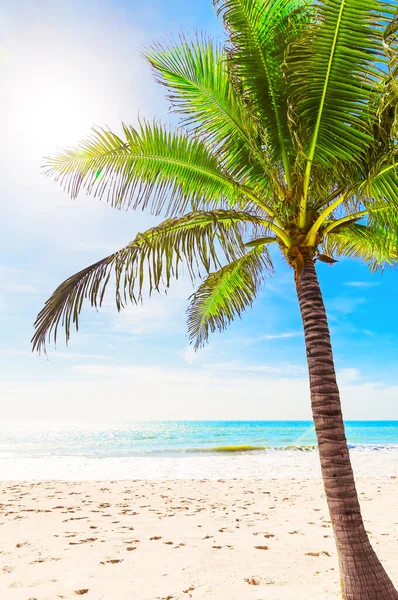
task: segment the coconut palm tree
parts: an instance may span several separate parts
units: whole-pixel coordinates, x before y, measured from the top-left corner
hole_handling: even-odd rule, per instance
[[[62,183],[73,199],[83,190],[108,201],[116,208],[147,209],[167,220],[141,234],[123,248],[74,275],[58,287],[37,317],[33,346],[40,350],[64,325],[67,341],[86,298],[94,307],[100,306],[109,281],[115,286],[118,310],[128,301],[139,302],[143,293],[168,288],[183,266],[200,285],[189,301],[187,329],[196,349],[205,343],[210,331],[220,330],[252,304],[272,268],[271,247],[279,250],[293,271],[304,328],[312,406],[326,496],[336,539],[343,597],[347,600],[398,600],[398,594],[373,549],[364,528],[347,445],[326,314],[316,271],[316,262],[335,263],[339,256],[359,258],[373,270],[397,263],[398,206],[397,139],[398,124],[397,65],[397,0],[215,0],[215,8],[222,16],[227,35],[226,44],[218,45],[203,35],[151,46],[145,53],[158,81],[165,86],[173,110],[181,116],[180,126],[174,129],[155,122],[141,122],[138,128],[124,125],[122,135],[98,127],[75,149],[61,151],[47,161],[46,172]]]

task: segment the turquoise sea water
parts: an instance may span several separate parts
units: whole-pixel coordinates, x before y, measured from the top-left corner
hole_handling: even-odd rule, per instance
[[[262,453],[274,450],[307,450],[315,448],[316,441],[313,423],[305,421],[163,421],[159,422],[139,422],[114,425],[25,424],[0,426],[0,457],[28,457],[32,458],[59,457],[114,458],[119,457],[200,455],[226,453]],[[347,437],[351,449],[379,450],[398,447],[398,421],[347,421],[346,425]]]

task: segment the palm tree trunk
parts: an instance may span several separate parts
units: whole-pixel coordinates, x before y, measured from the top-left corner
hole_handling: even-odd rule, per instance
[[[329,331],[326,313],[313,259],[305,256],[302,270],[296,272],[296,286],[304,328],[307,358],[309,370],[312,409],[319,449],[323,481],[335,537],[339,561],[341,586],[343,600],[398,600],[398,594],[372,547],[364,527],[347,444],[335,371]]]

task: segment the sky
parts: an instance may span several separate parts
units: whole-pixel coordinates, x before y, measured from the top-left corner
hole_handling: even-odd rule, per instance
[[[148,419],[307,419],[311,416],[303,334],[291,270],[276,257],[276,274],[269,278],[253,308],[221,334],[214,333],[208,346],[194,354],[186,334],[185,313],[192,285],[184,276],[167,294],[146,299],[142,307],[131,307],[118,314],[110,294],[99,312],[89,308],[83,311],[79,331],[66,347],[61,333],[56,349],[49,345],[48,356],[30,353],[34,318],[57,285],[71,274],[128,243],[135,235],[160,221],[143,212],[118,212],[105,203],[83,195],[73,202],[56,183],[42,175],[43,156],[51,155],[57,147],[72,145],[89,132],[91,125],[106,125],[118,131],[121,121],[135,125],[139,116],[175,124],[175,117],[170,115],[163,88],[153,81],[151,70],[140,54],[147,44],[182,31],[204,30],[222,40],[222,28],[213,11],[211,0],[145,0],[57,0],[0,0],[0,229],[0,389],[2,421],[13,421],[115,422]],[[392,270],[372,275],[365,266],[347,259],[335,265],[318,264],[318,271],[328,313],[345,419],[398,419],[398,325],[396,317],[398,274]]]

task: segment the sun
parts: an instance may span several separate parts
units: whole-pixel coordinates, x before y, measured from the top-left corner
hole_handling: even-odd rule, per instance
[[[38,150],[47,155],[53,152],[57,147],[75,145],[82,136],[87,134],[92,124],[89,108],[89,102],[84,96],[84,85],[77,89],[70,83],[60,79],[52,82],[43,82],[34,89],[34,93],[26,107],[27,115],[31,132],[31,138]]]
[[[14,131],[22,142],[24,149],[29,149],[30,155],[35,162],[40,158],[51,155],[58,148],[74,145],[84,136],[88,134],[93,124],[93,95],[89,85],[83,79],[60,74],[55,71],[52,75],[48,73],[48,69],[41,69],[37,67],[21,77],[16,77],[9,96],[10,108],[15,116],[15,122]]]

